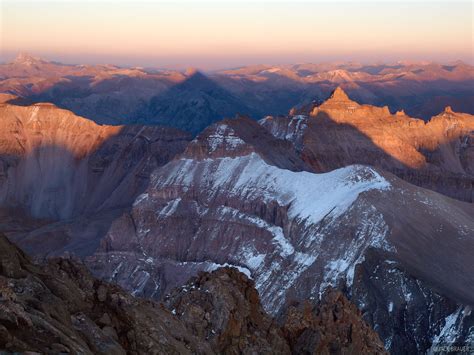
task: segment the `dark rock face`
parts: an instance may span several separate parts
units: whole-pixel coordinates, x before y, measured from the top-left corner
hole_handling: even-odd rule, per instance
[[[260,302],[259,296],[252,281],[243,274],[232,268],[222,268],[210,274],[206,273],[194,278],[165,298],[165,305],[198,337],[208,339],[212,347],[217,353],[230,354],[272,353],[281,354],[287,354],[291,352],[282,332],[274,320],[266,314]]]
[[[459,200],[472,202],[474,198],[474,137],[474,116],[468,114],[456,113],[449,108],[426,123],[422,120],[410,118],[402,111],[392,115],[386,107],[378,107],[367,105],[361,105],[351,100],[342,90],[338,88],[328,100],[319,105],[313,105],[286,117],[268,117],[262,120],[261,124],[277,137],[292,142],[302,158],[316,171],[321,172],[329,171],[352,164],[365,164],[375,166],[391,172],[413,184],[436,191]]]
[[[452,345],[457,344],[461,346],[472,344],[474,332],[474,318],[471,312],[472,302],[461,304],[445,296],[446,292],[422,282],[400,265],[394,267],[392,263],[377,252],[372,250],[367,254],[364,262],[357,266],[351,300],[361,311],[364,319],[370,324],[376,325],[375,329],[385,342],[385,347],[389,349],[394,353],[415,353],[423,349],[428,353],[436,345]]]
[[[285,336],[290,342],[293,353],[300,354],[381,354],[387,353],[379,337],[361,318],[361,314],[357,307],[347,300],[341,292],[333,290],[328,290],[317,307],[306,301],[289,306],[286,312],[284,330]]]
[[[116,286],[94,279],[83,266],[71,260],[55,259],[42,266],[33,265],[27,257],[0,234],[0,351],[19,352],[102,354],[254,354],[281,354],[300,353],[296,347],[291,349],[283,330],[263,310],[253,283],[235,269],[223,268],[211,274],[205,273],[172,292],[166,300],[169,311],[161,304],[134,298]],[[374,332],[369,330],[358,314],[343,296],[324,302],[322,311],[327,313],[326,308],[331,307],[340,312],[348,307],[354,316],[349,318],[344,313],[342,321],[348,328],[363,327],[363,332],[355,331],[349,341],[341,331],[332,334],[330,343],[320,343],[315,351],[331,352],[335,349],[382,349],[380,341]],[[313,331],[323,330],[326,335],[335,325],[328,316],[320,322],[311,326]],[[293,337],[295,332],[285,331]]]
[[[189,353],[213,353],[208,344],[190,334],[179,320],[161,306],[150,302],[133,298],[118,287],[97,280],[91,277],[84,267],[70,260],[58,259],[50,261],[46,266],[42,267],[31,264],[24,254],[7,241],[5,237],[0,236],[1,267],[0,272],[0,349],[11,351],[34,351],[46,353],[70,352],[87,354],[164,353],[184,354]]]

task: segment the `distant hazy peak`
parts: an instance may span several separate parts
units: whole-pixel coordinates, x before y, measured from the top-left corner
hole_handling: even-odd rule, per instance
[[[43,63],[48,62],[38,57],[35,57],[25,52],[20,52],[16,57],[13,62],[15,64],[30,65],[39,63]]]

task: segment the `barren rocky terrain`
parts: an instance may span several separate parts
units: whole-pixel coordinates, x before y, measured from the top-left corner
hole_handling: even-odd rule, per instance
[[[10,352],[109,354],[235,354],[239,353],[280,354],[298,353],[302,350],[311,353],[328,352],[380,354],[386,353],[379,337],[361,318],[360,312],[341,293],[329,291],[322,302],[313,308],[308,304],[302,313],[293,307],[285,324],[280,326],[262,309],[257,292],[252,281],[235,269],[224,268],[214,272],[202,274],[168,296],[165,304],[134,298],[118,287],[93,278],[83,266],[71,260],[63,259],[52,259],[44,266],[35,265],[4,236],[0,235],[0,349]],[[307,339],[307,332],[311,332],[311,343]]]

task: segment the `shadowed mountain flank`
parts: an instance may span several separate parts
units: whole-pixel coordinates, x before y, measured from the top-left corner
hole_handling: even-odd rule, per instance
[[[23,107],[0,103],[1,130],[0,137],[0,207],[19,217],[40,220],[50,229],[51,224],[77,232],[83,239],[96,238],[107,231],[108,224],[124,210],[130,208],[136,197],[147,187],[152,170],[165,164],[176,154],[182,152],[190,138],[188,134],[171,128],[138,126],[102,126],[49,104],[39,104]],[[52,252],[68,241],[59,237],[60,245],[53,243],[51,239],[45,242]],[[7,230],[14,226],[5,217],[2,229]],[[75,228],[67,225],[66,220],[78,223]]]
[[[211,124],[225,117],[232,117],[238,114],[243,114],[250,115],[256,112],[246,106],[244,102],[210,78],[198,71],[194,71],[182,82],[170,88],[164,92],[151,98],[149,102],[138,108],[136,117],[142,121],[169,126],[177,127],[195,134],[201,131]]]
[[[351,100],[341,88],[335,90],[328,100],[319,105],[313,105],[301,110],[292,110],[289,116],[269,117],[262,120],[261,124],[277,137],[292,142],[302,158],[317,171],[328,171],[351,164],[366,164],[382,168],[418,186],[425,187],[464,201],[472,202],[474,197],[473,189],[474,185],[474,116],[455,112],[449,107],[426,123],[422,120],[410,118],[402,110],[392,115],[387,107],[379,107],[359,104]]]

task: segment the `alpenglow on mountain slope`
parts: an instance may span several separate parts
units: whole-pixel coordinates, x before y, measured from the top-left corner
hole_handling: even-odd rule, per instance
[[[449,107],[427,122],[409,117],[402,110],[393,114],[386,108],[360,104],[350,99],[341,88],[337,88],[328,100],[319,105],[314,105],[298,110],[292,110],[288,116],[266,117],[259,122],[278,138],[292,142],[300,157],[316,171],[323,172],[353,164],[366,164],[375,166],[391,172],[410,183],[439,192],[451,197],[470,202],[474,200],[474,115],[455,112]]]

